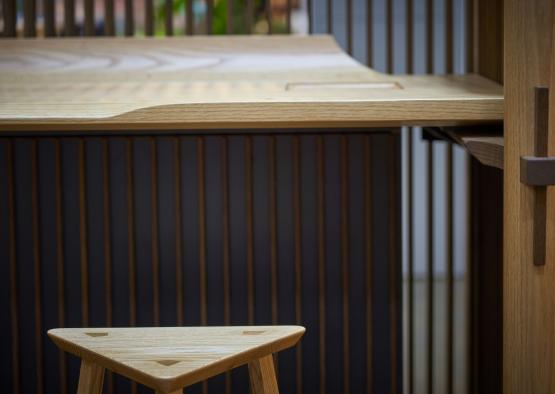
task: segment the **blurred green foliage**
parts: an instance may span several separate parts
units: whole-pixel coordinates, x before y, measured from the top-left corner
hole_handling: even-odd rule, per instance
[[[187,1],[193,1],[192,7],[194,16],[195,26],[194,30],[203,32],[204,28],[206,9],[205,11],[206,3],[203,1],[187,0],[173,0],[173,8],[174,20],[176,15],[185,15],[186,9]],[[227,14],[228,0],[214,0],[214,4],[212,14],[212,33],[223,35],[227,33]],[[233,34],[246,34],[246,0],[233,0]],[[265,2],[270,0],[253,0],[254,4],[254,21],[253,32],[263,33],[268,31],[267,21],[265,15]],[[165,35],[164,23],[166,15],[166,8],[164,0],[156,1],[156,35]],[[278,34],[286,32],[286,27],[283,21],[272,20],[272,31]],[[183,32],[175,31],[176,35]],[[200,29],[195,28],[199,25]]]

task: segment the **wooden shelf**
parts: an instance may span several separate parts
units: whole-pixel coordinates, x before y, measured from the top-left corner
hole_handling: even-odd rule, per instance
[[[498,168],[503,170],[504,164],[504,141],[503,136],[491,136],[483,137],[473,136],[471,137],[463,137],[462,141],[470,154],[478,159],[482,164]]]
[[[0,131],[37,130],[186,129],[389,127],[407,125],[449,126],[495,122],[503,119],[503,93],[500,85],[475,75],[455,76],[389,76],[368,69],[345,54],[330,36],[265,36],[227,37],[136,38],[85,38],[0,40]]]

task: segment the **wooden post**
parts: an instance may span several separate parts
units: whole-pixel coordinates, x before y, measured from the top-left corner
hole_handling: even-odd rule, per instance
[[[506,0],[505,5],[505,50],[504,71],[505,75],[504,168],[504,246],[503,289],[503,393],[553,393],[555,389],[555,336],[555,299],[553,295],[555,287],[555,223],[552,218],[555,213],[555,197],[552,186],[547,187],[546,206],[547,213],[546,232],[546,252],[545,265],[539,266],[534,265],[534,248],[533,235],[535,188],[520,182],[520,156],[532,156],[535,152],[535,87],[549,87],[553,77],[550,68],[552,60],[553,0]],[[555,155],[555,141],[551,116],[549,124],[548,155]],[[553,116],[553,104],[549,111]]]
[[[248,363],[251,388],[252,394],[277,394],[279,393],[272,354]]]
[[[104,376],[105,369],[102,367],[92,362],[82,359],[81,364],[79,382],[77,393],[80,394],[101,394],[102,392]]]

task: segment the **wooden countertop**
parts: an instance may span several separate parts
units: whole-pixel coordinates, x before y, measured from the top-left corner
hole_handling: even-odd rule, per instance
[[[330,36],[212,36],[208,37],[151,38],[0,39],[0,131],[84,130],[297,128],[371,127],[414,125],[447,126],[501,121],[503,117],[503,93],[500,85],[475,75],[455,76],[389,76],[368,69],[345,54]]]

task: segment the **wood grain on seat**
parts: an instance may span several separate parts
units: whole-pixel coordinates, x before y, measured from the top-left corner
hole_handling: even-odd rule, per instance
[[[161,327],[139,328],[61,328],[48,331],[49,337],[62,349],[77,356],[162,392],[171,392],[244,364],[255,361],[296,344],[306,330],[301,326],[257,326],[255,327]]]

